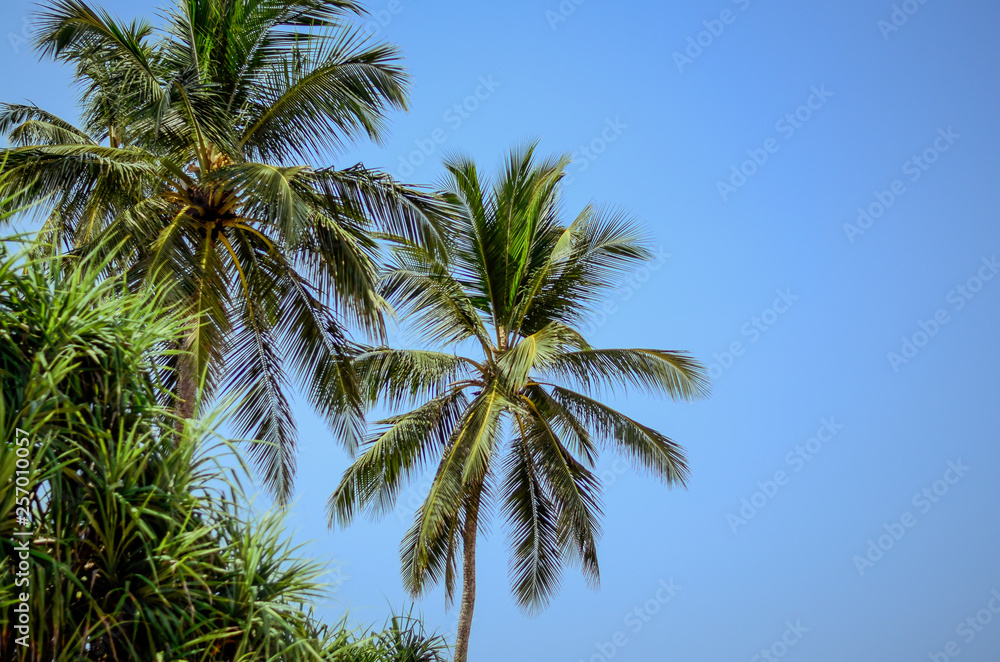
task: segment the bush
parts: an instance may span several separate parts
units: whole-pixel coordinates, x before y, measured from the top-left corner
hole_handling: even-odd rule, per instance
[[[0,430],[6,443],[0,445],[0,550],[12,561],[0,568],[0,659],[44,662],[77,660],[174,662],[187,661],[439,660],[442,647],[440,638],[425,635],[415,619],[402,617],[383,633],[354,633],[343,624],[325,626],[314,617],[310,605],[323,594],[322,565],[300,558],[284,536],[278,513],[252,519],[240,505],[239,470],[228,469],[219,461],[218,451],[234,452],[229,444],[213,435],[212,422],[176,421],[170,409],[164,366],[183,326],[163,309],[161,294],[127,293],[123,280],[103,279],[101,265],[67,257],[38,259],[0,249]]]

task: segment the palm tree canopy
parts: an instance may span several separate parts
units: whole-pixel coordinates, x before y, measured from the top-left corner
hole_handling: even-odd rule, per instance
[[[362,8],[347,0],[180,0],[164,13],[161,28],[140,20],[123,22],[81,0],[50,0],[39,17],[36,44],[42,54],[73,66],[80,95],[80,122],[71,122],[30,104],[0,103],[0,129],[14,146],[2,151],[6,210],[34,203],[43,211],[42,240],[68,251],[118,251],[112,265],[136,283],[171,283],[169,304],[193,317],[183,345],[191,359],[175,361],[182,383],[202,379],[206,396],[222,386],[245,394],[236,411],[237,432],[267,442],[254,447],[254,458],[281,499],[288,498],[294,466],[295,429],[287,396],[288,380],[295,377],[338,434],[344,425],[337,413],[354,394],[340,368],[347,324],[381,335],[385,303],[377,290],[378,236],[400,236],[438,254],[440,201],[361,165],[339,168],[307,165],[362,138],[381,140],[387,111],[406,107],[407,79],[394,46],[371,43],[348,23]]]
[[[493,503],[507,525],[511,552],[510,571],[515,598],[531,613],[545,606],[557,588],[562,564],[577,564],[593,586],[600,580],[596,549],[600,531],[600,481],[593,471],[601,449],[620,453],[670,486],[685,484],[688,469],[682,449],[673,440],[599,401],[604,393],[631,388],[686,401],[707,394],[705,370],[686,353],[656,349],[594,349],[578,330],[622,273],[653,256],[636,222],[622,211],[587,206],[568,226],[560,221],[559,186],[567,159],[536,161],[533,146],[513,150],[495,181],[484,180],[471,160],[459,157],[447,161],[446,199],[458,209],[455,225],[450,229],[446,260],[415,244],[398,247],[383,281],[383,293],[430,343],[481,350],[473,357],[432,351],[368,347],[358,349],[352,361],[366,402],[383,402],[405,412],[380,421],[376,431],[348,441],[350,451],[360,453],[329,500],[330,521],[347,524],[362,510],[376,517],[392,510],[407,481],[436,464],[432,486],[401,546],[403,582],[414,595],[443,580],[450,599],[453,593],[465,521],[478,513],[478,505]]]

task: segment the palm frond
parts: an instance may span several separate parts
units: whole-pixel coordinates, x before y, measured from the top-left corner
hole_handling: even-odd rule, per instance
[[[347,471],[328,502],[329,521],[346,525],[352,521],[357,510],[367,509],[372,517],[378,517],[394,509],[402,484],[417,475],[444,452],[468,404],[467,398],[462,390],[457,389],[427,401],[415,410],[379,421],[379,427],[365,442],[360,456]]]
[[[380,403],[392,409],[430,397],[436,397],[449,386],[471,375],[478,365],[463,357],[424,350],[398,350],[386,347],[364,349],[352,362],[366,401],[370,405]]]
[[[690,471],[683,449],[675,442],[666,436],[589,397],[561,387],[553,387],[551,397],[591,430],[605,444],[630,459],[638,468],[646,470],[669,485],[685,485]]]
[[[526,386],[532,374],[542,374],[564,357],[568,350],[589,348],[586,342],[577,331],[558,323],[550,323],[538,331],[522,339],[510,349],[502,354],[497,362],[497,366],[509,387],[517,390]]]
[[[401,546],[404,585],[411,594],[419,595],[427,584],[440,581],[454,561],[464,501],[477,491],[474,486],[481,486],[485,481],[503,408],[509,405],[496,384],[486,386],[467,406],[459,423],[455,428],[440,462],[428,494]]]
[[[388,45],[370,46],[359,30],[343,27],[334,34],[326,33],[323,39],[300,40],[288,49],[279,50],[280,59],[270,58],[263,62],[256,79],[256,94],[245,101],[240,118],[245,125],[239,142],[253,158],[282,161],[292,158],[311,160],[328,150],[338,151],[361,134],[377,142],[383,138],[386,112],[405,108],[407,77],[399,64],[399,51]]]
[[[72,124],[34,105],[23,104],[1,103],[0,108],[0,134],[6,135],[15,146],[24,146],[38,144],[47,145],[70,144],[96,144],[95,140]]]
[[[476,338],[487,352],[493,341],[471,298],[461,284],[448,270],[447,266],[433,258],[425,251],[411,245],[400,245],[395,251],[389,271],[383,276],[382,291],[402,315],[412,319],[416,329],[431,342],[448,345],[455,344],[470,338]]]
[[[706,371],[698,362],[685,352],[649,349],[589,349],[581,351],[562,353],[551,362],[543,372],[580,385],[587,392],[603,392],[626,385],[654,393],[658,393],[682,400],[690,400],[707,396],[709,384]]]
[[[599,521],[602,514],[600,498],[600,480],[567,450],[550,422],[532,402],[525,397],[528,413],[524,421],[525,436],[524,440],[530,450],[537,454],[539,472],[548,488],[557,509],[557,526],[559,545],[565,560],[578,563],[589,584],[595,588],[599,585],[600,577],[597,556],[597,544],[601,531]],[[530,609],[539,609],[545,604],[529,604],[524,606]]]
[[[613,287],[632,270],[652,258],[651,244],[634,218],[622,209],[586,206],[569,227],[569,247],[559,250],[557,268],[544,268],[538,273],[539,279],[530,287],[534,294],[521,312],[522,326],[529,333],[552,320],[560,321],[572,326],[586,320],[604,300],[607,290]]]
[[[545,484],[539,475],[538,458],[529,449],[523,435],[513,440],[513,447],[502,470],[506,477],[502,489],[504,501],[503,508],[509,528],[508,537],[512,552],[509,566],[513,589],[518,604],[527,606],[530,611],[536,611],[540,606],[548,603],[558,588],[562,561],[559,543],[557,506],[549,495]]]

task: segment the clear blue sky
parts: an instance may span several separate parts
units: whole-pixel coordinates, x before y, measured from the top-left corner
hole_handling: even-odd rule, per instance
[[[767,2],[752,0],[673,3],[563,0],[484,3],[378,0],[368,5],[383,17],[379,35],[402,46],[414,81],[411,112],[393,118],[391,139],[382,147],[363,145],[329,162],[383,167],[417,184],[435,181],[443,151],[461,149],[491,167],[513,142],[538,137],[544,152],[578,152],[564,200],[573,213],[590,200],[626,205],[649,225],[665,256],[609,298],[608,316],[591,334],[594,345],[687,349],[717,368],[712,399],[685,405],[630,398],[619,406],[687,446],[694,471],[689,491],[667,491],[649,479],[608,468],[600,592],[591,592],[571,569],[554,604],[537,619],[520,616],[508,591],[505,540],[499,525],[481,548],[472,658],[486,662],[515,659],[552,661],[743,660],[789,659],[816,662],[951,659],[992,662],[1000,658],[1000,595],[1000,451],[998,447],[1000,284],[990,260],[1000,254],[997,117],[1000,5],[983,0],[898,3],[886,1]],[[313,554],[335,559],[344,579],[327,614],[335,618],[345,603],[356,621],[382,620],[388,604],[403,604],[396,549],[406,525],[399,517],[329,533],[322,507],[348,459],[309,412],[303,409],[298,501],[289,523]],[[29,2],[6,0],[2,17],[0,100],[30,99],[62,114],[73,115],[68,73],[15,46]],[[451,629],[455,618],[437,591],[418,604],[432,626]],[[110,0],[104,5],[125,16],[153,11],[151,0]],[[431,155],[410,157],[422,145]]]

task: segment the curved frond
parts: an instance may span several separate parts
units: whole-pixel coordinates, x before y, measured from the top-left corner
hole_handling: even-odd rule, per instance
[[[531,452],[522,435],[513,441],[513,447],[504,466],[505,479],[502,487],[503,509],[510,529],[508,537],[512,552],[509,567],[514,593],[518,603],[533,612],[549,602],[558,588],[562,561],[559,541],[557,508],[539,475],[538,458]]]
[[[588,392],[607,392],[626,385],[654,393],[661,393],[680,400],[689,400],[707,396],[709,384],[705,368],[687,353],[674,351],[649,349],[589,349],[583,351],[564,353],[555,358],[544,372],[580,385]]]
[[[538,331],[522,339],[514,346],[502,354],[497,362],[497,366],[509,387],[516,389],[523,388],[528,382],[532,374],[542,372],[554,365],[568,350],[590,348],[578,332],[559,323],[550,323]]]
[[[231,349],[227,352],[224,390],[242,395],[234,409],[233,420],[239,432],[261,442],[251,446],[250,455],[256,462],[267,484],[272,485],[281,504],[288,502],[295,465],[296,430],[286,393],[288,385],[281,361],[281,348],[274,328],[279,316],[278,300],[272,287],[273,280],[260,269],[260,264],[245,242],[238,243],[241,256],[223,234],[218,238],[227,250],[230,265],[238,274],[236,287],[238,294],[234,302],[239,324],[232,334]]]
[[[521,311],[523,328],[529,333],[552,320],[574,326],[584,320],[603,301],[607,290],[617,285],[623,277],[653,256],[648,240],[635,219],[624,211],[587,205],[568,228],[570,235],[567,248],[560,248],[556,268],[546,268],[538,274],[542,277],[531,288],[535,293],[530,300],[525,299],[525,309]]]
[[[404,585],[411,594],[418,595],[429,585],[442,579],[450,561],[448,555],[455,551],[455,538],[460,530],[459,524],[463,501],[483,488],[494,448],[502,410],[513,403],[505,399],[496,384],[486,385],[466,408],[460,421],[454,430],[440,462],[428,494],[401,546]]]
[[[598,478],[566,449],[551,423],[531,401],[525,398],[529,415],[523,420],[524,440],[529,450],[537,456],[539,473],[544,481],[556,506],[558,540],[564,558],[579,564],[585,578],[595,588],[599,585],[600,577],[597,555],[597,542],[601,532],[599,520],[602,514],[600,498],[601,485]],[[544,607],[545,603],[529,603],[521,605],[530,611]],[[536,597],[543,600],[547,592],[539,592]]]
[[[405,108],[407,77],[400,65],[398,50],[386,45],[370,46],[357,29],[342,28],[335,34],[325,33],[323,39],[302,40],[279,52],[280,58],[270,58],[258,67],[253,96],[249,96],[241,109],[241,121],[247,124],[241,133],[240,144],[255,158],[283,161],[290,158],[313,159],[328,151],[336,151],[362,133],[379,142],[384,134],[386,112]]]
[[[145,21],[134,21],[129,24],[121,24],[105,10],[93,7],[82,0],[52,0],[36,19],[35,44],[42,55],[57,60],[76,64],[78,75],[92,84],[83,93],[93,119],[107,119],[100,107],[102,98],[117,97],[119,107],[142,107],[161,98],[163,94],[158,53],[147,41],[154,31],[151,24]]]
[[[382,291],[402,315],[412,319],[415,327],[421,335],[433,342],[443,344],[454,344],[469,338],[476,338],[488,353],[492,343],[491,336],[469,296],[444,264],[430,257],[427,252],[414,246],[399,246],[394,252],[393,260],[387,273],[383,276]]]
[[[158,180],[159,174],[155,158],[146,151],[138,149],[116,149],[94,145],[70,144],[66,145],[19,147],[0,151],[0,160],[6,160],[4,171],[7,175],[0,195],[13,190],[20,191],[13,201],[15,207],[43,203],[52,199],[70,210],[93,206],[103,218],[107,218],[109,210],[122,210],[135,202],[145,187]]]
[[[689,470],[683,449],[675,442],[666,436],[589,397],[561,387],[553,387],[551,397],[570,412],[600,439],[633,461],[638,467],[647,470],[667,484],[685,486]]]
[[[34,105],[5,103],[0,103],[0,134],[6,135],[15,146],[24,146],[37,144],[46,145],[71,144],[97,144],[95,140],[69,122]]]
[[[440,261],[448,254],[445,247],[449,239],[447,234],[453,209],[437,196],[396,181],[387,174],[358,165],[343,169],[323,168],[310,173],[312,185],[317,194],[314,203],[335,219],[345,217],[366,225],[368,230],[377,230],[379,235],[390,240],[417,245]]]
[[[459,380],[469,377],[479,365],[463,357],[425,350],[398,350],[386,347],[364,349],[352,362],[358,377],[359,385],[368,404],[382,403],[386,407],[393,408],[425,398],[438,396],[445,388]]]
[[[584,462],[587,467],[594,468],[598,455],[598,449],[593,440],[592,428],[561,402],[552,397],[543,386],[536,384],[529,384],[524,389],[524,396],[531,401],[542,417],[548,420],[559,436],[569,448],[575,457]]]
[[[394,508],[402,485],[420,472],[443,453],[468,404],[465,394],[459,388],[430,400],[413,411],[379,421],[381,428],[369,436],[363,447],[363,452],[347,471],[328,501],[328,513],[331,524],[335,522],[345,526],[352,521],[357,511],[368,510],[372,517],[380,517]]]

